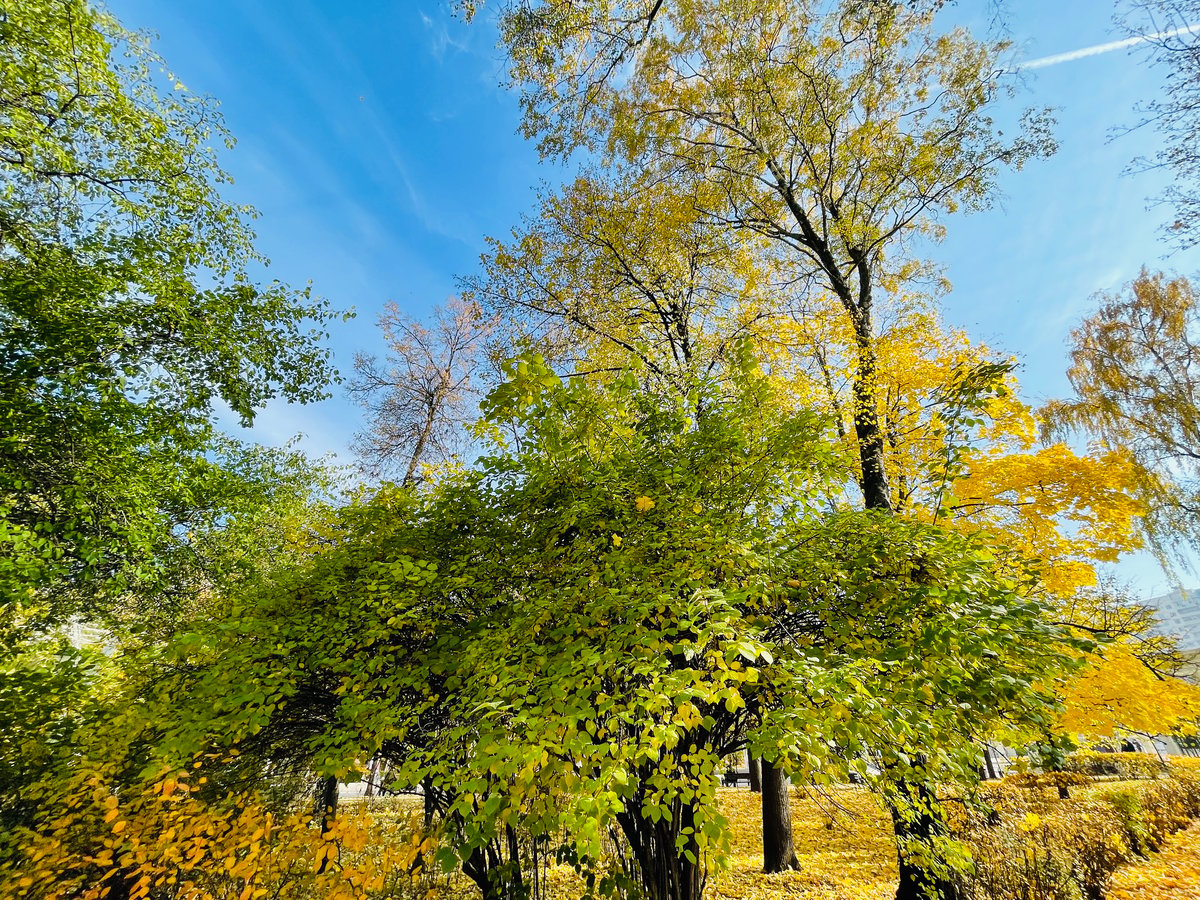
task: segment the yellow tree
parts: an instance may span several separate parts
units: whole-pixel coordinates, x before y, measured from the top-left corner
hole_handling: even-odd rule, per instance
[[[771,241],[797,281],[806,281],[837,298],[856,338],[854,427],[860,448],[864,501],[870,509],[890,509],[883,464],[884,442],[874,403],[876,303],[894,280],[917,274],[905,245],[915,235],[937,236],[939,214],[988,204],[997,170],[1051,149],[1043,118],[1033,117],[1011,138],[1000,137],[985,109],[995,90],[996,48],[981,45],[962,32],[935,33],[929,11],[897,3],[798,3],[776,0],[579,3],[544,0],[515,7],[501,19],[516,79],[530,86],[525,96],[527,130],[540,136],[548,153],[595,143],[647,165],[687,169],[719,187],[718,201],[707,210],[713,223],[759,233]]]
[[[1163,734],[1174,732],[1194,732],[1200,721],[1200,687],[1182,677],[1186,664],[1173,639],[1153,631],[1154,609],[1139,604],[1127,589],[1107,578],[1094,588],[1079,591],[1068,608],[1067,617],[1077,621],[1089,621],[1112,640],[1088,656],[1088,666],[1062,687],[1064,706],[1060,726],[1064,733],[1092,738],[1108,738],[1120,733]]]
[[[1110,737],[1117,733],[1166,734],[1175,731],[1194,732],[1200,719],[1200,688],[1188,681],[1155,671],[1139,651],[1136,642],[1123,641],[1106,648],[1092,659],[1087,669],[1064,689],[1065,706],[1061,726],[1065,732],[1096,738]]]
[[[878,416],[886,428],[887,470],[894,508],[905,515],[969,532],[985,532],[1038,573],[1038,588],[1060,623],[1111,644],[1091,654],[1081,677],[1063,685],[1065,731],[1105,734],[1116,728],[1167,731],[1186,715],[1190,687],[1171,677],[1171,658],[1159,641],[1149,637],[1151,616],[1098,581],[1096,566],[1141,546],[1136,523],[1145,510],[1135,495],[1138,469],[1126,455],[1099,447],[1083,455],[1062,444],[1039,443],[1039,416],[1022,398],[1010,363],[958,331],[944,328],[927,305],[916,299],[879,335]],[[776,333],[773,358],[789,365],[786,376],[797,402],[824,407],[832,414],[839,437],[848,439],[852,369],[851,336],[828,316],[811,315]],[[1157,690],[1180,701],[1162,707],[1152,699]],[[1130,660],[1139,660],[1140,671],[1131,669]]]
[[[515,79],[525,84],[526,129],[551,154],[590,144],[663,173],[683,170],[718,187],[716,201],[704,211],[716,226],[759,234],[768,241],[791,283],[824,292],[836,299],[853,335],[852,420],[864,506],[889,514],[894,510],[886,475],[885,436],[877,405],[877,307],[892,287],[921,273],[908,251],[911,238],[939,235],[939,215],[989,203],[997,171],[1051,149],[1044,118],[1032,117],[1009,138],[998,133],[986,109],[996,90],[996,48],[981,45],[964,32],[935,30],[931,12],[938,4],[792,2],[788,0],[619,0],[615,3],[539,0],[511,7],[500,20]],[[913,858],[902,863],[899,897],[952,892],[952,885]],[[918,770],[900,780],[912,807],[930,807],[932,800]],[[921,815],[915,832],[896,809],[897,833],[927,844],[935,838]]]
[[[502,318],[504,339],[512,350],[533,345],[545,358],[579,375],[598,375],[636,367],[648,384],[678,399],[689,397],[701,380],[719,380],[736,342],[761,334],[780,313],[765,297],[763,266],[752,239],[709,227],[702,211],[712,186],[694,180],[657,178],[628,170],[584,174],[560,191],[543,197],[536,215],[526,218],[507,241],[492,240],[481,275],[467,280],[471,296]]]
[[[1098,309],[1073,331],[1069,377],[1076,396],[1049,404],[1046,413],[1052,435],[1074,429],[1096,436],[1105,447],[1125,454],[1133,461],[1137,475],[1136,490],[1146,507],[1141,522],[1146,537],[1165,565],[1171,555],[1200,543],[1200,374],[1200,301],[1189,279],[1145,271],[1118,292],[1098,295]]]

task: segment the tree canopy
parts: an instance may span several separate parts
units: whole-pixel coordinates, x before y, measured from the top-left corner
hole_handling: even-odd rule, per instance
[[[714,799],[722,756],[745,747],[804,778],[827,781],[855,770],[888,791],[915,771],[953,781],[972,780],[983,738],[1039,734],[1055,716],[1053,676],[1071,665],[1077,640],[1050,623],[1021,561],[990,541],[870,512],[813,515],[814,487],[829,464],[810,415],[770,416],[771,384],[751,367],[731,376],[739,391],[696,417],[689,403],[668,409],[626,377],[602,389],[577,380],[565,386],[535,359],[527,359],[489,399],[490,416],[519,426],[522,442],[425,492],[387,491],[338,515],[308,560],[241,594],[223,619],[178,637],[145,715],[154,774],[235,752],[278,761],[297,759],[338,778],[355,777],[375,753],[391,760],[398,784],[425,783],[440,803],[445,864],[478,871],[489,847],[509,847],[509,830],[538,842],[564,836],[587,866],[600,867],[610,830],[631,847],[637,880],[650,898],[699,898],[709,865],[719,863],[727,836]],[[938,748],[919,763],[900,754],[874,775],[862,756],[912,745]],[[480,887],[512,882],[529,858],[505,853],[506,865],[483,870]],[[199,770],[216,781],[223,762]]]
[[[1054,149],[1044,112],[1003,133],[991,117],[1004,47],[940,25],[937,0],[527,0],[503,9],[499,22],[513,77],[524,89],[525,131],[552,157],[589,150],[589,163],[490,248],[457,299],[425,326],[388,307],[385,361],[360,355],[351,391],[375,416],[358,444],[403,482],[373,484],[340,505],[318,502],[330,474],[299,454],[247,446],[218,433],[221,409],[248,424],[268,401],[323,397],[335,377],[320,341],[335,315],[324,300],[263,278],[247,210],[225,202],[214,143],[231,143],[211,102],[187,93],[139,38],[81,0],[48,0],[15,8],[0,25],[0,470],[0,889],[35,896],[151,898],[164,894],[362,897],[409,878],[461,868],[487,900],[527,900],[541,863],[552,856],[583,873],[589,895],[697,900],[730,848],[716,793],[724,758],[747,750],[778,774],[819,786],[856,776],[885,800],[899,856],[899,898],[952,899],[967,858],[942,801],[973,804],[982,748],[1194,718],[1195,694],[1170,681],[1162,716],[1138,715],[1170,648],[1141,640],[1147,617],[1093,586],[1097,565],[1139,545],[1134,523],[1157,498],[1188,516],[1191,286],[1146,274],[1081,328],[1072,376],[1079,399],[1049,408],[1051,422],[1097,428],[1105,443],[1085,451],[1038,441],[1039,414],[1021,399],[1012,361],[943,323],[934,302],[946,285],[922,254],[953,212],[989,206],[1000,174]],[[368,774],[425,797],[403,841],[371,855],[368,819],[336,809],[336,788]],[[463,438],[484,355],[501,370],[468,430],[479,458],[420,472]],[[120,657],[67,646],[61,627],[82,620],[105,626],[124,648]],[[298,798],[317,780],[317,820]]]
[[[277,283],[255,284],[252,210],[230,206],[218,192],[228,177],[218,165],[213,142],[231,144],[211,101],[193,96],[171,78],[139,36],[127,34],[109,15],[77,0],[56,0],[7,10],[0,31],[0,321],[0,407],[5,425],[0,440],[0,584],[8,615],[62,623],[73,612],[113,625],[117,605],[141,594],[150,605],[171,606],[171,567],[192,557],[187,536],[220,524],[237,507],[268,495],[280,465],[252,474],[246,463],[256,455],[214,438],[213,419],[222,404],[248,425],[261,406],[275,397],[304,402],[323,396],[333,376],[321,339],[332,312],[327,302]]]
[[[1166,555],[1195,545],[1199,536],[1197,455],[1200,439],[1195,368],[1200,361],[1196,347],[1198,306],[1194,289],[1189,279],[1145,271],[1118,292],[1098,295],[1098,308],[1072,332],[1071,367],[1067,372],[1076,396],[1049,404],[1047,411],[1052,430],[1078,429],[1094,436],[1113,451],[1128,456],[1137,471],[1136,490],[1145,505],[1141,521],[1148,539],[1166,562]]]

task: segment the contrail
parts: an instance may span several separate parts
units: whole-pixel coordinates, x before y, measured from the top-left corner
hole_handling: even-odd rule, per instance
[[[1039,58],[1018,64],[1015,68],[1019,70],[1038,69],[1135,46],[1144,42],[1200,32],[1200,24],[1195,24],[1152,34],[1138,36]]]

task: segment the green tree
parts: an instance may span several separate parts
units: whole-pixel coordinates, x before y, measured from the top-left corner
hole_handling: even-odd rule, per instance
[[[935,29],[932,16],[941,3],[867,3],[717,2],[713,0],[630,0],[588,3],[538,0],[509,7],[501,16],[501,34],[510,55],[512,78],[524,88],[525,132],[540,139],[543,153],[564,154],[584,145],[665,173],[681,169],[716,186],[720,202],[706,210],[713,226],[754,231],[770,242],[791,282],[836,298],[855,337],[852,420],[859,461],[858,485],[867,510],[893,511],[885,464],[886,436],[878,413],[877,305],[930,271],[911,252],[914,239],[941,235],[940,217],[960,209],[978,209],[990,203],[997,173],[1053,149],[1045,114],[1034,114],[1006,137],[989,117],[988,104],[998,90],[998,47],[981,44],[963,31]],[[902,864],[899,898],[953,889],[944,879],[933,885],[921,866]],[[914,797],[915,805],[929,807],[928,798]],[[913,835],[929,843],[938,835]]]
[[[321,341],[330,306],[278,283],[255,284],[252,210],[225,203],[218,189],[230,179],[217,164],[215,145],[231,145],[212,101],[191,95],[171,77],[140,37],[126,33],[110,15],[78,0],[49,0],[8,6],[0,22],[0,381],[0,666],[3,676],[0,808],[6,836],[32,826],[49,785],[67,785],[80,776],[76,739],[98,720],[114,715],[109,695],[132,676],[93,651],[70,649],[60,632],[72,619],[103,627],[114,641],[153,646],[178,626],[235,592],[262,581],[289,555],[280,528],[328,486],[326,473],[295,452],[262,450],[219,435],[214,424],[221,403],[248,425],[259,407],[275,398],[304,402],[321,397],[333,374]]]
[[[745,749],[808,780],[844,778],[863,753],[918,744],[939,748],[920,770],[952,781],[970,777],[981,735],[1039,733],[1057,709],[1047,689],[1073,640],[1046,620],[1021,564],[986,540],[871,512],[817,515],[822,480],[838,470],[812,416],[780,414],[774,387],[745,355],[707,402],[667,404],[629,373],[608,383],[560,380],[534,357],[516,363],[486,404],[491,423],[521,440],[419,494],[391,487],[338,513],[316,539],[311,557],[231,599],[226,616],[178,638],[142,714],[154,723],[159,769],[202,763],[196,774],[224,784],[226,751],[271,748],[277,762],[299,759],[330,777],[351,778],[376,754],[391,760],[399,784],[427,783],[439,798],[441,850],[425,852],[423,865],[463,866],[488,898],[519,897],[531,847],[563,840],[600,892],[634,880],[654,900],[697,900],[728,839],[715,799],[724,755]],[[633,868],[608,870],[605,841],[622,845]],[[917,762],[897,757],[882,790]]]
[[[0,24],[0,339],[0,422],[0,585],[6,628],[41,627],[78,614],[110,626],[156,611],[168,613],[187,579],[178,577],[196,558],[191,537],[221,524],[260,489],[243,475],[246,451],[214,438],[215,408],[223,402],[247,425],[259,407],[276,397],[303,402],[321,397],[333,374],[320,341],[332,314],[327,303],[278,283],[254,284],[250,269],[259,263],[248,222],[254,212],[222,201],[218,188],[229,179],[217,164],[214,144],[231,144],[211,101],[189,95],[138,37],[127,33],[108,15],[79,0],[47,0],[8,7]]]

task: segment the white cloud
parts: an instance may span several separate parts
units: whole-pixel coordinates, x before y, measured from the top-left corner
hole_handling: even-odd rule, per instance
[[[1043,68],[1132,47],[1150,41],[1167,39],[1173,37],[1200,32],[1200,23],[1147,35],[1141,35],[1125,39],[1091,46],[1063,53],[1046,56],[1018,64],[1015,69],[1023,71]]]
[[[430,45],[430,52],[434,59],[440,63],[444,58],[447,49],[452,48],[459,52],[466,52],[468,48],[465,42],[457,40],[450,35],[447,25],[444,21],[435,22],[423,12],[419,12],[423,26],[432,34]]]

